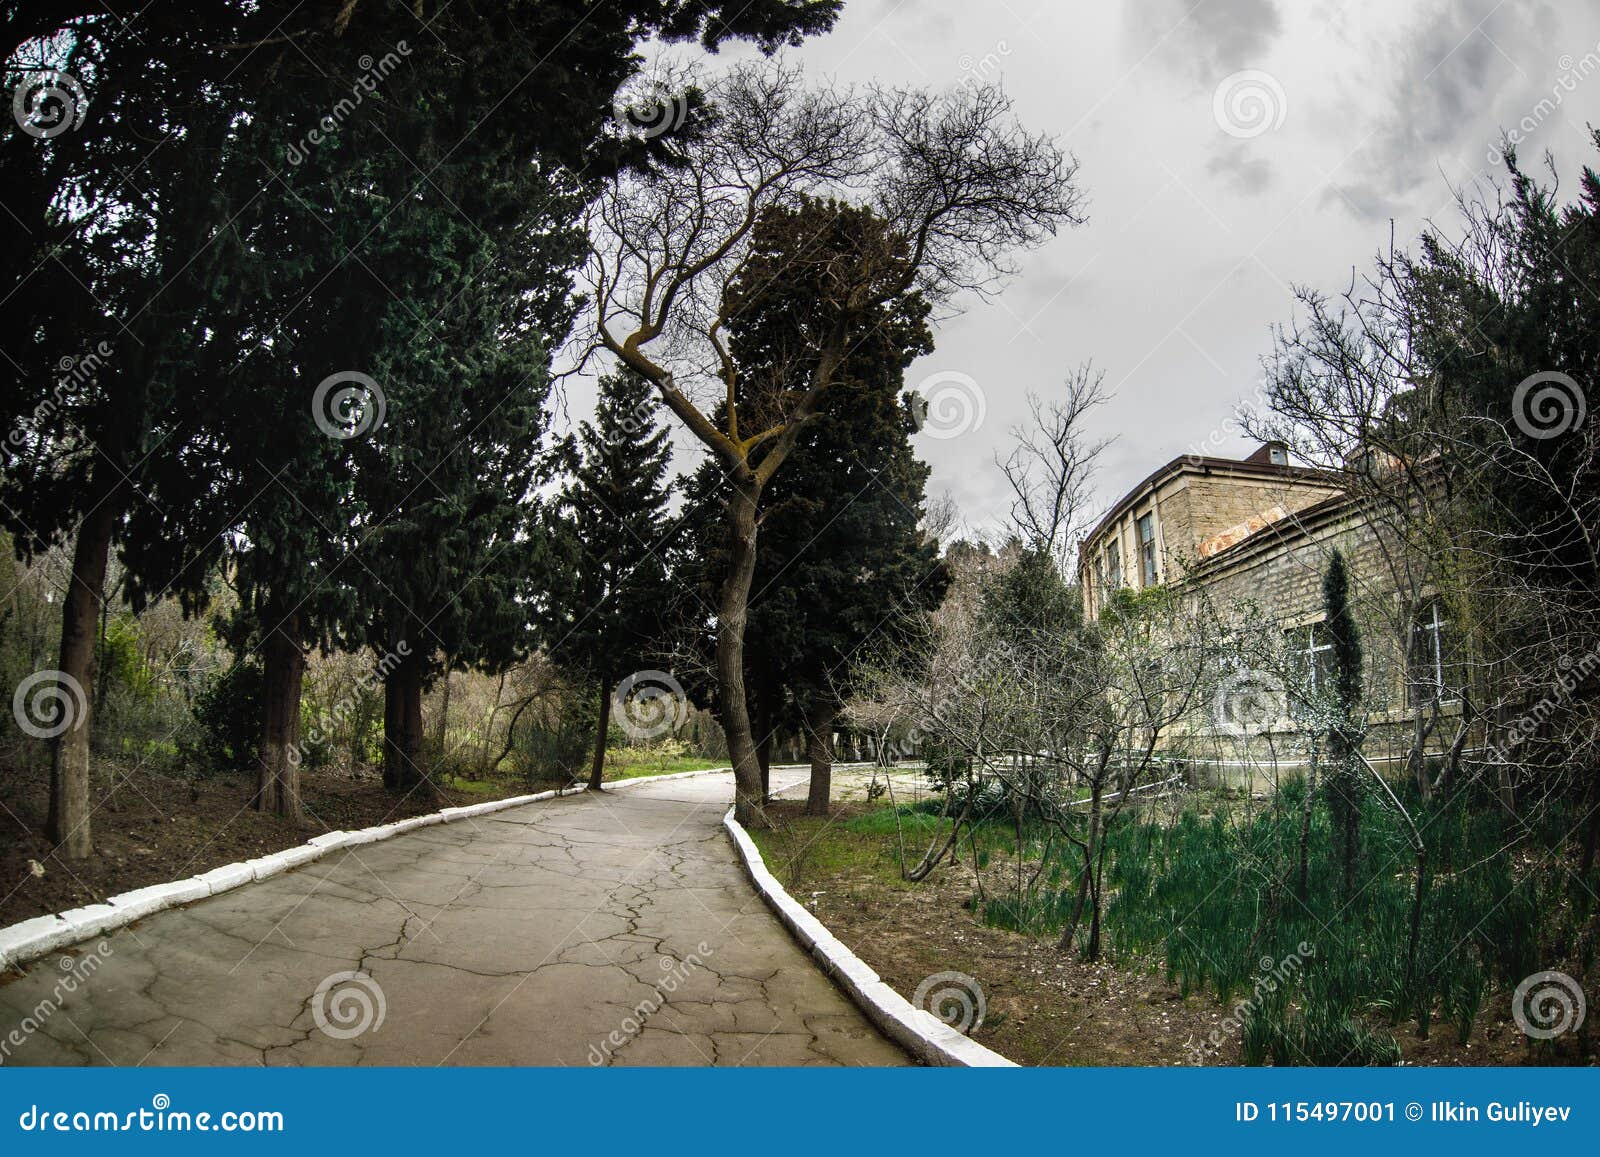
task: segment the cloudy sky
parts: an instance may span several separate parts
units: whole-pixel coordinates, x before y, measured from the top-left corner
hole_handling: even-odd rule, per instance
[[[792,53],[810,72],[850,83],[872,80],[945,88],[975,74],[1003,85],[1028,127],[1052,132],[1078,157],[1090,220],[1025,258],[1020,275],[993,301],[972,301],[937,333],[937,350],[911,367],[910,385],[938,374],[966,374],[980,387],[987,405],[981,427],[950,440],[919,437],[919,451],[935,467],[930,492],[952,494],[972,528],[991,529],[1004,517],[1002,480],[992,461],[1025,413],[1025,391],[1050,392],[1078,363],[1093,360],[1115,396],[1096,416],[1096,433],[1115,437],[1098,480],[1106,504],[1165,460],[1198,446],[1229,456],[1251,448],[1231,425],[1235,405],[1255,394],[1271,325],[1291,319],[1295,285],[1338,291],[1394,235],[1404,244],[1429,220],[1450,225],[1453,187],[1501,172],[1491,157],[1503,131],[1516,130],[1525,160],[1552,151],[1567,189],[1594,155],[1585,125],[1600,122],[1600,5],[1519,0],[1370,0],[1314,5],[1275,0],[1146,0],[1102,4],[1059,0],[848,0],[836,30]]]
[[[1455,188],[1502,176],[1497,143],[1511,132],[1526,163],[1553,153],[1564,189],[1574,189],[1580,167],[1598,160],[1586,126],[1600,124],[1600,5],[1539,0],[1359,0],[1308,6],[1279,0],[848,0],[835,30],[786,54],[816,77],[944,88],[976,78],[1002,84],[1027,127],[1052,134],[1077,157],[1090,220],[1021,259],[1021,271],[995,299],[969,299],[936,333],[938,348],[906,373],[909,387],[963,373],[985,398],[981,425],[953,439],[918,435],[918,452],[934,466],[929,496],[951,495],[973,533],[993,534],[1006,518],[1004,482],[994,460],[1025,415],[1028,390],[1048,395],[1083,361],[1103,371],[1113,399],[1094,415],[1094,435],[1113,438],[1095,487],[1104,507],[1162,463],[1190,450],[1232,456],[1254,450],[1234,426],[1235,407],[1256,395],[1272,326],[1294,318],[1294,285],[1337,293],[1390,241],[1409,246],[1427,221],[1453,230]],[[592,383],[569,397],[576,417],[592,403]],[[755,51],[736,47],[711,64],[730,64]]]

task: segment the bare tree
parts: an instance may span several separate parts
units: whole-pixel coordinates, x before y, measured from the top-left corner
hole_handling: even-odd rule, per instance
[[[1083,433],[1084,418],[1107,399],[1103,387],[1104,374],[1085,364],[1067,378],[1060,396],[1046,399],[1029,392],[1030,421],[1012,429],[1015,445],[1003,461],[996,458],[1013,496],[1010,517],[1011,528],[1020,540],[1048,554],[1067,575],[1090,495],[1090,484],[1097,460],[1111,439],[1090,439]]]
[[[743,648],[762,489],[787,458],[805,421],[822,407],[847,355],[892,304],[911,293],[943,306],[964,290],[988,292],[1006,272],[1009,253],[1040,243],[1061,225],[1081,221],[1074,163],[1052,142],[1016,126],[1007,99],[995,88],[963,88],[944,95],[880,88],[859,91],[804,85],[797,70],[781,62],[741,65],[702,84],[709,115],[673,146],[675,163],[620,175],[597,198],[589,221],[595,250],[587,269],[594,324],[583,357],[602,347],[655,384],[665,404],[714,455],[727,476],[726,511],[731,563],[719,597],[717,659],[719,708],[736,774],[736,813],[742,822],[763,823],[760,771],[745,698]],[[815,255],[802,245],[776,250],[755,245],[763,224],[819,200],[838,205],[841,214],[865,211],[882,225],[854,252],[828,252],[811,340],[775,359],[769,350],[759,381],[744,376],[726,334],[733,309],[753,308],[765,285],[781,285],[796,268],[816,280]]]

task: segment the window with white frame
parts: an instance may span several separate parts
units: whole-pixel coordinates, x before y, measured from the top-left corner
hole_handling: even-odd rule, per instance
[[[1434,598],[1424,603],[1413,619],[1407,668],[1407,705],[1414,707],[1436,702],[1453,702],[1459,699],[1463,671],[1459,656],[1457,637],[1441,600]]]
[[[1319,621],[1290,628],[1286,633],[1286,648],[1290,663],[1293,685],[1291,689],[1291,703],[1300,704],[1326,696],[1332,692],[1337,673],[1333,640],[1325,622]]]

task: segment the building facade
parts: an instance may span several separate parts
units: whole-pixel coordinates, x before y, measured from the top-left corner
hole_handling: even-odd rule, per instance
[[[1461,713],[1453,689],[1465,685],[1458,635],[1442,604],[1401,546],[1342,490],[1336,474],[1291,464],[1283,445],[1272,443],[1239,460],[1184,455],[1166,464],[1122,497],[1080,544],[1080,582],[1086,615],[1097,615],[1118,590],[1167,586],[1208,602],[1222,620],[1245,613],[1281,633],[1282,658],[1289,672],[1277,701],[1277,715],[1242,735],[1220,703],[1184,732],[1209,731],[1233,755],[1258,738],[1294,763],[1304,747],[1305,727],[1296,722],[1290,687],[1319,690],[1331,675],[1332,648],[1324,624],[1322,582],[1335,549],[1344,555],[1350,579],[1351,605],[1362,634],[1369,757],[1376,762],[1404,760],[1419,744],[1420,724],[1432,725],[1419,749],[1435,750],[1452,739],[1448,721]]]

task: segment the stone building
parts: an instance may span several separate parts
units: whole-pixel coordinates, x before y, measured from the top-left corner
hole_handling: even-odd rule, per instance
[[[1295,685],[1316,689],[1331,673],[1331,649],[1323,624],[1322,580],[1335,548],[1345,554],[1351,581],[1351,603],[1363,637],[1369,756],[1376,762],[1402,760],[1414,746],[1431,751],[1453,736],[1437,723],[1460,713],[1449,689],[1463,685],[1454,629],[1428,582],[1379,519],[1369,518],[1341,487],[1338,474],[1292,464],[1282,444],[1270,443],[1240,460],[1186,455],[1165,464],[1116,502],[1079,546],[1080,585],[1086,613],[1096,615],[1118,589],[1174,588],[1210,603],[1221,619],[1246,613],[1282,631],[1282,653]],[[1276,699],[1278,715],[1259,728],[1283,755],[1293,752],[1304,728],[1295,723],[1287,689]],[[1184,735],[1220,732],[1228,752],[1241,755],[1240,736],[1220,703]],[[1434,723],[1426,742],[1418,744],[1420,724]]]

